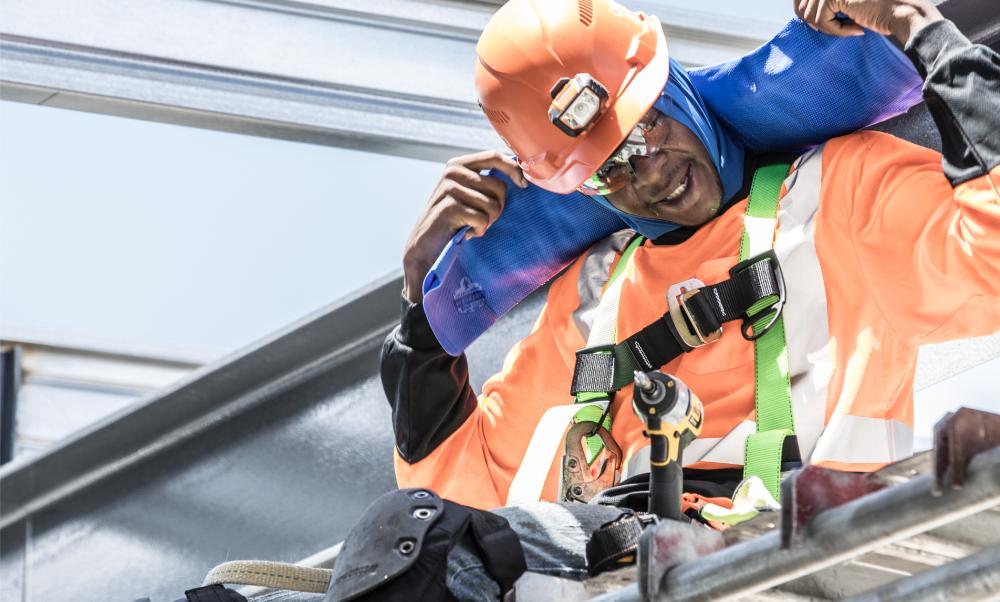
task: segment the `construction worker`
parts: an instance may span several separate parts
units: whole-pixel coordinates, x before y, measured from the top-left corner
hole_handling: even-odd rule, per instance
[[[459,503],[486,509],[528,501],[566,499],[560,487],[562,441],[568,422],[586,420],[610,432],[622,455],[614,483],[648,473],[648,440],[631,408],[632,387],[617,369],[627,362],[679,376],[704,402],[704,428],[685,453],[685,481],[703,496],[729,495],[750,466],[773,493],[780,472],[804,462],[847,471],[871,471],[912,454],[913,382],[919,345],[1000,332],[1000,55],[970,41],[927,0],[799,0],[795,12],[809,25],[832,36],[862,35],[862,27],[896,38],[925,79],[925,100],[942,139],[942,155],[884,133],[867,131],[836,138],[798,157],[761,157],[740,148],[700,102],[677,63],[668,63],[665,39],[657,21],[601,0],[586,3],[586,20],[576,2],[512,1],[498,12],[479,40],[476,82],[484,112],[518,159],[490,151],[451,159],[405,247],[402,320],[383,347],[381,377],[393,411],[398,485],[426,488]],[[421,309],[421,281],[455,231],[468,225],[472,237],[483,233],[503,210],[507,186],[484,169],[501,173],[519,187],[531,182],[554,192],[584,191],[620,213],[632,227],[592,247],[549,286],[546,303],[531,333],[511,349],[501,370],[477,393],[471,388],[465,356],[451,357],[438,344]],[[749,207],[748,197],[767,198],[770,191],[777,206]],[[562,406],[574,407],[559,422],[546,419]]]

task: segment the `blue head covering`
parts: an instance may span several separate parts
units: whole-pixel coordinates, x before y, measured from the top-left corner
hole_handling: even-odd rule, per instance
[[[668,81],[661,95],[653,106],[667,116],[681,123],[694,133],[707,150],[722,181],[723,204],[729,204],[742,185],[744,168],[744,148],[713,115],[694,86],[686,70],[675,59],[670,59],[670,72]],[[637,217],[617,209],[603,196],[595,196],[594,200],[619,215],[630,227],[648,238],[654,239],[679,227],[673,223],[653,218]]]

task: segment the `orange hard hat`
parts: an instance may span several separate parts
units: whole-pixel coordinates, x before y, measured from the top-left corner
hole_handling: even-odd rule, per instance
[[[476,86],[481,107],[495,130],[516,155],[528,180],[555,193],[570,193],[596,172],[623,142],[660,95],[669,76],[669,60],[665,36],[658,18],[629,10],[610,0],[510,0],[490,19],[477,44]]]

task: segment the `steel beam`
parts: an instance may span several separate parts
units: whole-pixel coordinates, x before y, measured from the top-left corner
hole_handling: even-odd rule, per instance
[[[17,398],[20,379],[20,349],[15,345],[3,342],[0,346],[0,465],[5,464],[13,459],[15,450]]]
[[[934,495],[935,481],[933,474],[925,474],[899,485],[881,490],[817,515],[807,528],[802,543],[782,550],[779,532],[773,532],[672,568],[663,577],[660,600],[683,602],[728,600],[757,593],[851,559],[881,547],[990,509],[1000,504],[1000,447],[975,456],[970,464],[966,482],[961,489],[947,488],[939,495]],[[603,602],[623,602],[641,600],[637,585],[594,599]]]
[[[0,5],[0,98],[9,100],[434,160],[473,150],[503,147],[475,105],[471,77],[477,36],[497,6],[481,2],[394,0],[361,3],[338,0],[287,1],[275,0],[93,0],[83,4],[72,0],[7,0]],[[671,8],[668,20],[672,56],[690,65],[730,59],[758,45],[780,26]],[[663,6],[639,1],[636,8],[663,11]]]
[[[40,455],[23,462],[14,461],[0,469],[0,529],[4,529],[91,486],[166,451],[286,391],[335,370],[361,354],[376,349],[389,329],[397,322],[401,277],[393,275],[382,279],[311,316],[289,326],[239,352],[195,372],[172,387],[139,402],[128,413],[86,429]]]
[[[0,99],[434,160],[473,150],[503,147],[475,105],[470,78],[478,34],[500,2],[387,0],[359,3],[340,0],[147,0],[139,4],[128,0],[7,0],[0,4]],[[736,57],[763,43],[782,23],[673,7],[646,0],[633,0],[628,6],[658,15],[665,24],[673,56],[688,66],[719,62]],[[997,19],[982,19],[974,0],[949,0],[940,7],[976,40],[995,45],[1000,39]]]
[[[976,601],[994,600],[1000,597],[1000,546],[994,546],[980,551],[960,560],[952,562],[849,598],[847,602],[947,602],[951,600]]]

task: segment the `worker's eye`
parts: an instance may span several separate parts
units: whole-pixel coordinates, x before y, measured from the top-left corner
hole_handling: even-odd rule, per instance
[[[670,138],[673,127],[673,120],[660,113],[658,113],[656,118],[650,122],[643,124],[642,128],[643,134],[647,147],[647,153],[651,155],[664,145]]]

